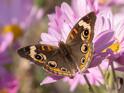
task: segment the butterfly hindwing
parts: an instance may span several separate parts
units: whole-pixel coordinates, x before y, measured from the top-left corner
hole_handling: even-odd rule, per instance
[[[66,45],[67,43],[70,47],[72,52],[72,59],[73,57],[78,67],[81,71],[84,71],[88,65],[92,58],[92,54],[93,50],[92,45],[92,41],[94,34],[94,28],[96,17],[95,13],[93,12],[91,12],[79,20],[75,26],[73,28],[69,34],[67,39],[66,41]]]
[[[71,68],[68,61],[66,59],[61,53],[60,50],[58,50],[56,55],[51,58],[46,62],[48,63],[44,65],[44,69],[50,72],[56,74],[54,75],[66,76],[73,77],[75,73],[73,70],[75,68],[71,69]],[[52,64],[56,64],[56,67],[52,67]],[[49,64],[50,62],[51,66],[47,64]]]
[[[61,53],[59,48],[55,46],[53,46],[42,44],[36,44],[38,45],[33,45],[25,47],[22,48],[18,50],[18,54],[23,57],[35,63],[36,64],[40,65],[47,71],[52,73],[53,74],[54,74],[62,76],[67,76],[72,77],[74,73],[70,68],[67,62],[67,61]]]

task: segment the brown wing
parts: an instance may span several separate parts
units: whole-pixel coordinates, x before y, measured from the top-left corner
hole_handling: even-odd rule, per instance
[[[84,71],[88,65],[89,61],[90,62],[92,58],[92,52],[93,50],[92,45],[92,41],[94,34],[94,26],[96,18],[96,16],[94,12],[91,12],[79,20],[75,26],[74,27],[69,34],[68,38],[67,39],[66,44],[70,46],[72,53],[72,57],[75,61],[78,67],[81,71]]]
[[[76,41],[80,41],[81,42],[87,40],[88,42],[92,42],[92,41],[94,34],[94,26],[96,18],[96,16],[94,12],[90,12],[90,13],[80,19],[73,28],[69,34],[67,38],[66,43],[70,45],[77,43],[79,43]]]
[[[61,50],[58,50],[55,56],[54,56],[49,59],[48,60],[44,66],[45,67],[43,68],[49,72],[56,74],[56,75],[65,76],[73,77],[75,75],[76,71],[76,70],[71,68],[69,63],[68,60],[66,60],[65,56],[62,55],[60,51]],[[56,64],[56,67],[52,67],[52,64]],[[50,62],[51,66],[49,64]]]
[[[37,64],[42,66],[45,70],[52,73],[53,74],[59,75],[62,76],[67,76],[71,77],[76,73],[72,72],[72,71],[69,66],[67,62],[63,56],[60,52],[60,49],[58,47],[54,46],[47,45],[43,44],[39,44],[37,45],[33,45],[22,48],[18,50],[18,54],[22,57],[23,57]]]

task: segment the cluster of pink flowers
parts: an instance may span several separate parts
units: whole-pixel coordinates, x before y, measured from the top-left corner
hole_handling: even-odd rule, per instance
[[[29,27],[33,22],[38,20],[42,18],[43,12],[43,10],[38,8],[37,6],[33,4],[33,0],[1,0],[0,3],[0,93],[17,93],[19,87],[19,83],[17,79],[13,74],[14,73],[9,72],[4,66],[9,64],[13,62],[12,57],[9,51],[8,47],[13,47],[15,49],[14,47],[18,45],[18,42],[17,42],[19,38]]]
[[[83,75],[85,74],[87,77],[91,85],[97,85],[104,84],[104,78],[101,72],[101,69],[104,73],[104,71],[108,70],[108,67],[116,63],[116,66],[113,68],[116,70],[124,71],[124,66],[123,68],[124,62],[123,63],[124,57],[124,29],[124,21],[123,12],[113,14],[111,8],[115,5],[119,5],[124,4],[124,1],[122,0],[72,0],[71,5],[71,6],[66,3],[62,3],[60,7],[57,6],[55,9],[55,13],[53,14],[48,15],[49,21],[50,19],[48,26],[48,33],[42,33],[41,36],[41,43],[43,43],[53,45],[57,45],[59,41],[65,41],[69,33],[73,27],[81,17],[92,11],[94,11],[95,12],[97,17],[95,25],[93,42],[94,48],[93,58],[91,63],[88,69],[88,73],[76,74],[76,76],[72,79],[71,79],[68,77],[49,76],[44,79],[41,83],[41,85],[55,82],[61,79],[63,79],[63,81],[68,82],[70,86],[70,90],[72,91],[76,88],[78,84],[83,84],[81,85],[87,84]],[[101,1],[109,1],[107,2],[99,2]]]

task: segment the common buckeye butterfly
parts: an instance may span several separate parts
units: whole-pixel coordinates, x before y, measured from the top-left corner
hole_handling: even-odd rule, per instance
[[[27,46],[22,48],[18,50],[18,54],[22,57],[23,57],[31,61],[32,61],[37,64],[42,66],[44,69],[53,74],[61,76],[65,76],[72,77],[74,76],[76,72],[83,72],[87,69],[88,65],[91,61],[93,52],[93,47],[92,42],[94,34],[94,25],[96,20],[96,16],[94,12],[90,12],[85,16],[80,19],[70,32],[67,38],[66,43],[65,43],[62,41],[61,40],[58,44],[59,47],[55,46],[53,46],[45,44],[39,44]]]

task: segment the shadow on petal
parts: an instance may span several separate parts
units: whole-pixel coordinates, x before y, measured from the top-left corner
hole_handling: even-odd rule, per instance
[[[120,67],[115,68],[115,70],[124,72],[124,66]]]
[[[118,58],[116,59],[117,63],[122,64],[120,65],[124,65],[124,54],[123,54]]]

